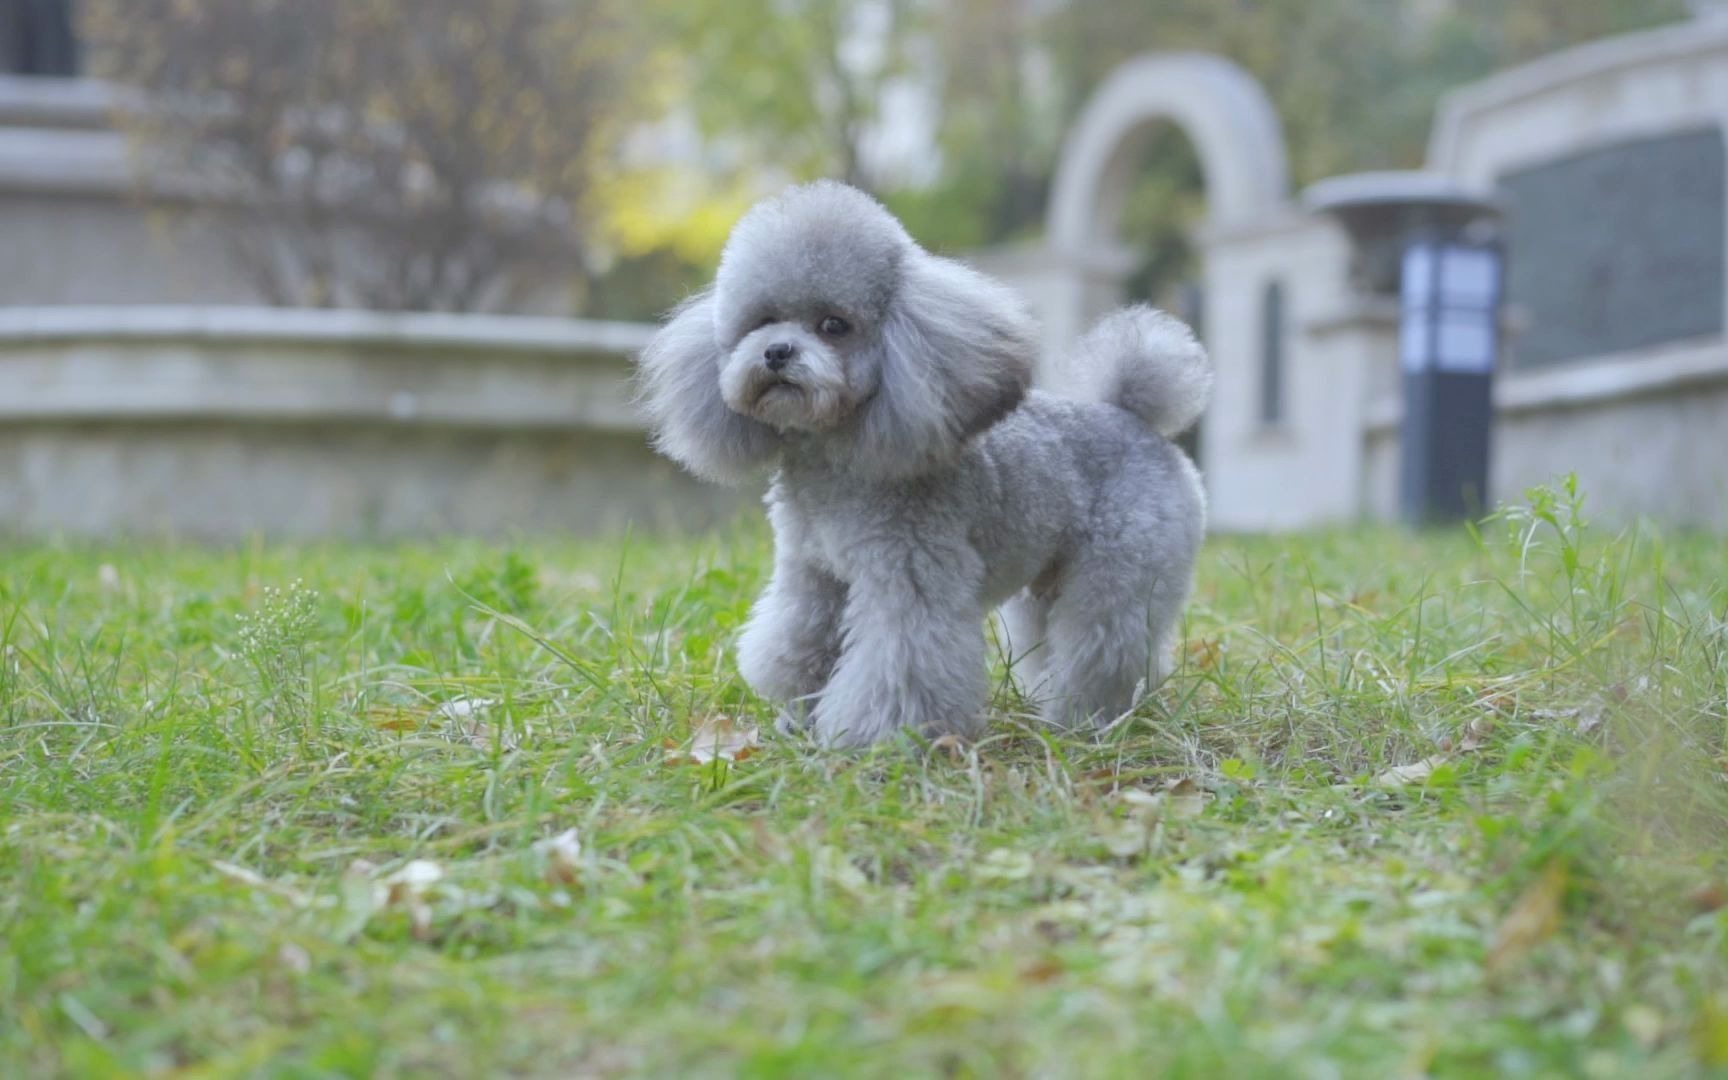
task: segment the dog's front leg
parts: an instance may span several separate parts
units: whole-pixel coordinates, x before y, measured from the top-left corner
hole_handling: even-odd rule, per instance
[[[770,582],[753,607],[738,644],[739,672],[758,695],[787,707],[781,727],[797,727],[811,696],[819,692],[828,681],[840,651],[839,628],[847,588],[834,577],[794,557],[778,556]]]
[[[981,608],[978,597],[982,567],[970,552],[885,553],[850,587],[842,621],[843,651],[811,720],[819,740],[836,747],[867,746],[905,729],[933,739],[946,734],[970,735],[977,729],[988,690]]]

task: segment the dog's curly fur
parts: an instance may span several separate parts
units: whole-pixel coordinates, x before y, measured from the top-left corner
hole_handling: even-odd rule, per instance
[[[738,643],[739,670],[757,693],[786,705],[782,726],[808,723],[827,745],[864,746],[906,729],[929,737],[976,734],[987,695],[984,618],[997,605],[1015,676],[1051,722],[1064,726],[1109,721],[1130,707],[1137,687],[1161,681],[1204,531],[1204,499],[1196,470],[1168,438],[1195,421],[1208,399],[1213,374],[1203,351],[1180,321],[1146,307],[1127,308],[1106,318],[1074,350],[1061,395],[1030,390],[1036,329],[1008,289],[962,265],[924,252],[880,204],[844,184],[821,182],[794,188],[749,210],[728,239],[714,287],[681,306],[640,357],[639,384],[657,448],[708,480],[732,484],[776,466],[766,502],[776,541],[775,569]]]

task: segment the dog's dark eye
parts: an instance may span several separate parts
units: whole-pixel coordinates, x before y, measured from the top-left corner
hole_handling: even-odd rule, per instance
[[[851,325],[845,320],[839,317],[831,315],[822,319],[818,325],[818,332],[825,336],[835,337],[842,336],[850,331]]]

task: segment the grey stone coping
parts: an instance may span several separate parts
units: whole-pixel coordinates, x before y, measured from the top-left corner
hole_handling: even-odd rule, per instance
[[[136,94],[101,80],[86,78],[62,78],[0,74],[0,126],[43,127],[80,129],[109,127],[112,114],[118,108],[136,101]]]
[[[631,359],[656,329],[646,324],[528,317],[239,308],[143,306],[0,308],[0,421],[32,424],[113,421],[281,422],[641,432],[629,378]]]
[[[0,75],[0,191],[58,194],[121,196],[133,189],[126,138],[112,127],[113,112],[137,98],[124,89],[97,80]]]
[[[351,309],[307,309],[206,306],[117,305],[0,307],[0,349],[13,342],[31,341],[200,339],[256,342],[339,343],[418,348],[485,348],[507,352],[622,354],[642,349],[655,332],[654,325],[618,321],[459,313],[386,312]]]
[[[0,126],[0,192],[30,192],[58,195],[84,195],[123,196],[133,189],[125,138],[116,132]]]
[[[1533,61],[1453,91],[1442,97],[1432,128],[1427,155],[1431,168],[1444,169],[1457,159],[1457,145],[1467,121],[1475,115],[1521,102],[1566,86],[1624,69],[1659,62],[1676,62],[1728,48],[1728,17],[1705,15],[1689,20],[1583,44]]]
[[[1312,212],[1335,213],[1355,207],[1370,205],[1398,206],[1412,204],[1469,209],[1485,208],[1493,205],[1492,194],[1468,191],[1449,175],[1423,170],[1379,170],[1334,176],[1312,183],[1301,194],[1302,205]]]
[[[1721,340],[1710,340],[1556,366],[1549,370],[1526,371],[1512,370],[1497,376],[1493,392],[1496,413],[1511,415],[1596,406],[1627,399],[1685,392],[1690,387],[1728,381],[1728,349]],[[1367,408],[1364,427],[1371,434],[1397,427],[1402,418],[1402,401],[1394,395],[1371,402]]]

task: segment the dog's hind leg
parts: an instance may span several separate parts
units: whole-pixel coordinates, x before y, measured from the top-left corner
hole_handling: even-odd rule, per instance
[[[1136,566],[1130,554],[1116,551],[1097,551],[1072,567],[1050,609],[1048,628],[1048,672],[1041,697],[1043,716],[1063,728],[1108,723],[1131,708],[1137,687],[1155,688],[1170,672],[1170,640],[1188,591],[1187,576],[1146,562]]]

